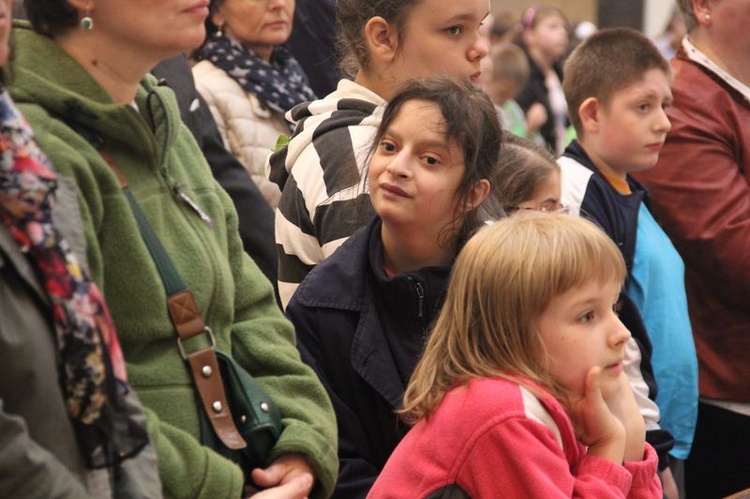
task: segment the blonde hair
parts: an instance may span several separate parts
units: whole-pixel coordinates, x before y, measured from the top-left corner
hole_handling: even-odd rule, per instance
[[[523,376],[556,394],[562,391],[547,372],[544,348],[533,324],[546,308],[552,298],[572,288],[594,280],[599,283],[624,282],[626,271],[624,260],[617,247],[606,234],[590,221],[561,214],[530,212],[504,219],[482,229],[466,243],[453,268],[445,303],[427,343],[425,352],[415,369],[405,392],[402,415],[412,423],[430,415],[447,391],[475,377],[506,377]]]

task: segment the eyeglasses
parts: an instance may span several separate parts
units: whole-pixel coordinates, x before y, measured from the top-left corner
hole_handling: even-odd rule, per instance
[[[568,213],[569,208],[556,201],[547,201],[549,202],[544,202],[534,207],[520,206],[510,206],[504,207],[505,214],[510,214],[520,210],[531,211],[535,211],[551,213]]]

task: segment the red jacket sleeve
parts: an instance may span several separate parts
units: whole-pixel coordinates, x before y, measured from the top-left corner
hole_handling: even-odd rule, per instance
[[[477,438],[473,445],[468,445],[466,459],[461,462],[456,481],[471,497],[481,497],[610,498],[662,498],[661,486],[656,472],[657,460],[655,452],[648,446],[644,461],[623,466],[601,458],[580,454],[586,451],[583,446],[568,451],[581,457],[567,456],[550,429],[546,426],[532,420],[519,418],[505,421],[489,428]],[[571,467],[568,459],[572,457],[575,464]]]

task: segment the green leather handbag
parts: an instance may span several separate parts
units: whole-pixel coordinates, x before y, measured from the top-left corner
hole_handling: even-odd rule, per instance
[[[202,443],[239,464],[245,473],[248,483],[251,469],[258,467],[266,467],[270,464],[270,454],[283,428],[278,408],[273,400],[256,380],[232,358],[219,350],[215,351],[228,405],[237,429],[247,444],[245,448],[233,450],[225,446],[217,436],[204,410],[199,406],[201,426],[201,439]]]

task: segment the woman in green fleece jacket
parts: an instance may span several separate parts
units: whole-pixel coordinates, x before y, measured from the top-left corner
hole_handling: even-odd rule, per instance
[[[181,123],[173,92],[146,74],[159,60],[199,45],[203,37],[203,22],[208,12],[205,0],[25,0],[25,6],[33,28],[19,22],[12,32],[12,57],[5,69],[11,92],[61,176],[74,179],[81,203],[91,276],[103,291],[119,332],[131,382],[147,410],[150,436],[155,444],[165,497],[237,498],[243,496],[243,470],[199,442],[199,416],[189,372],[181,358],[167,310],[164,287],[115,174],[101,156],[100,149],[112,156],[181,276],[192,291],[203,319],[215,334],[217,347],[229,353],[260,382],[280,407],[284,429],[272,452],[273,465],[251,472],[255,484],[269,489],[257,497],[325,497],[330,495],[337,470],[335,421],[330,402],[312,371],[301,362],[296,349],[293,328],[277,307],[271,285],[243,250],[237,231],[237,216],[229,198],[216,183],[189,131]]]

